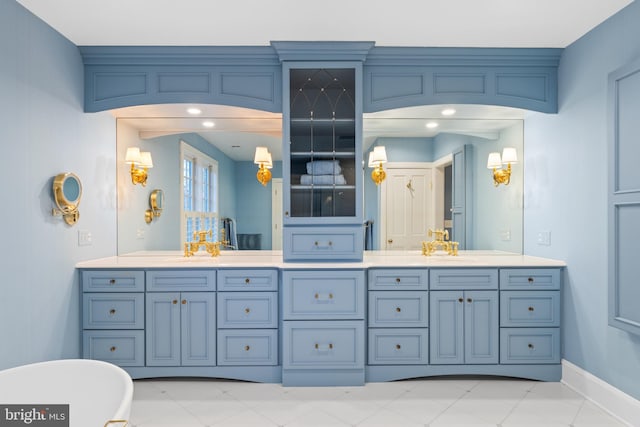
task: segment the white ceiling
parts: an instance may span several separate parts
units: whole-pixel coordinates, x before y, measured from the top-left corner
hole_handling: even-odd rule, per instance
[[[322,40],[375,41],[377,46],[520,47],[566,47],[633,0],[352,0],[234,0],[230,1],[196,0],[16,0],[77,45],[266,45],[275,40],[315,41]]]

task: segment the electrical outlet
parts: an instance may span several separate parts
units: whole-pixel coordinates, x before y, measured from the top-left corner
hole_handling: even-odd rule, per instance
[[[511,239],[511,234],[510,230],[501,230],[500,233],[500,237],[502,241],[510,241]]]
[[[136,232],[136,238],[141,240],[145,238],[145,230],[143,229],[137,229]]]
[[[86,230],[79,230],[78,233],[78,245],[81,246],[87,246],[92,245],[92,235],[90,231]]]
[[[537,244],[540,245],[549,246],[550,244],[550,231],[541,231],[537,233]]]

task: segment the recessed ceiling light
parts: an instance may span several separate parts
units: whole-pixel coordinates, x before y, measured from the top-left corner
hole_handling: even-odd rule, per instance
[[[434,122],[428,122],[425,126],[430,129],[432,129],[438,127],[438,123]]]
[[[452,108],[446,108],[441,111],[441,114],[444,116],[450,116],[456,113],[456,110]]]
[[[198,108],[192,107],[187,109],[187,113],[193,115],[198,115],[202,113],[202,110]]]
[[[202,123],[203,126],[209,128],[211,128],[215,126],[215,123],[211,121],[206,121]]]

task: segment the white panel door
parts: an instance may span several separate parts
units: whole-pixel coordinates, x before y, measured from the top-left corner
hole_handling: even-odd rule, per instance
[[[402,169],[388,168],[387,173],[387,178],[383,183],[386,187],[386,205],[383,210],[385,217],[385,245],[387,250],[412,250],[421,249],[421,242],[427,240],[427,230],[433,227],[434,210],[432,200],[432,168],[410,168]]]
[[[274,178],[272,181],[272,250],[282,250],[282,231],[283,215],[282,178]]]

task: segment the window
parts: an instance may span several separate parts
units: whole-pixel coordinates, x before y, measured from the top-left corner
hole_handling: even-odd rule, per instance
[[[182,219],[181,226],[183,243],[195,240],[193,235],[194,231],[212,231],[212,235],[207,237],[208,241],[219,241],[218,210],[218,162],[183,141],[181,145],[182,161],[181,167],[182,185]]]

